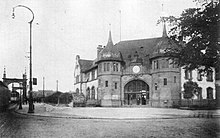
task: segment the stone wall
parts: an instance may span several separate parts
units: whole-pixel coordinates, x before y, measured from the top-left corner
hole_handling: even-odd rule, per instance
[[[114,106],[112,105],[116,103],[111,102],[113,101],[119,101],[120,103],[121,99],[121,95],[120,90],[121,92],[120,76],[116,75],[103,75],[105,76],[100,76],[99,79],[99,83],[98,85],[99,89],[98,96],[101,101],[101,106]],[[106,88],[106,81],[108,81],[108,85]],[[117,88],[115,88],[115,83],[117,83]]]

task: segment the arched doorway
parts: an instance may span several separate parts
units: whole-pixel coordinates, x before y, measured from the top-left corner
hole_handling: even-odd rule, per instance
[[[124,90],[124,95],[125,105],[147,105],[149,102],[149,85],[143,81],[141,80],[134,80],[132,81],[131,81],[125,85]]]
[[[86,91],[86,100],[89,100],[90,98],[90,88],[88,87]]]
[[[94,85],[91,89],[91,99],[94,100],[95,98],[95,89]]]

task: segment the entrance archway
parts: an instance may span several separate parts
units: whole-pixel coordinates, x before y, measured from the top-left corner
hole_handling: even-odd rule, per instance
[[[149,104],[149,85],[143,81],[141,80],[133,80],[131,81],[125,85],[124,90],[124,95],[125,105],[145,105]]]

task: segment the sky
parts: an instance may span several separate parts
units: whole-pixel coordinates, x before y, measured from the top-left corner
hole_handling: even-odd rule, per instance
[[[18,7],[15,10],[15,18],[12,20],[12,8],[18,5],[24,5],[30,8],[34,13],[34,20],[32,26],[32,76],[38,80],[38,84],[33,86],[33,91],[42,90],[43,88],[43,76],[45,79],[45,89],[50,90],[56,90],[56,82],[58,79],[58,90],[64,92],[74,91],[74,75],[75,57],[79,54],[81,59],[96,59],[96,49],[98,45],[106,45],[108,38],[108,31],[111,30],[113,42],[114,44],[120,42],[120,33],[121,35],[121,41],[126,40],[131,40],[158,37],[162,37],[162,24],[157,25],[157,20],[163,15],[170,15],[179,16],[184,9],[197,6],[192,0],[6,0],[0,0],[0,74],[2,79],[5,66],[7,77],[10,78],[21,78],[26,69],[27,74],[29,79],[29,58],[28,58],[30,49],[29,32],[30,27],[28,22],[32,19],[32,15],[30,11],[24,8]]]

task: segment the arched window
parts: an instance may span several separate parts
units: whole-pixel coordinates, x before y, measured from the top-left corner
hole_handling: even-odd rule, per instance
[[[90,98],[90,88],[88,87],[86,91],[86,100],[89,100]]]
[[[132,81],[127,84],[126,84],[125,88],[125,92],[136,92],[149,91],[149,87],[144,81],[140,80],[134,80]]]
[[[94,101],[95,97],[95,87],[93,86],[91,90],[91,99],[93,99]]]
[[[76,92],[76,94],[79,94],[79,89],[77,87]]]
[[[213,88],[209,87],[207,89],[207,99],[213,99]]]

